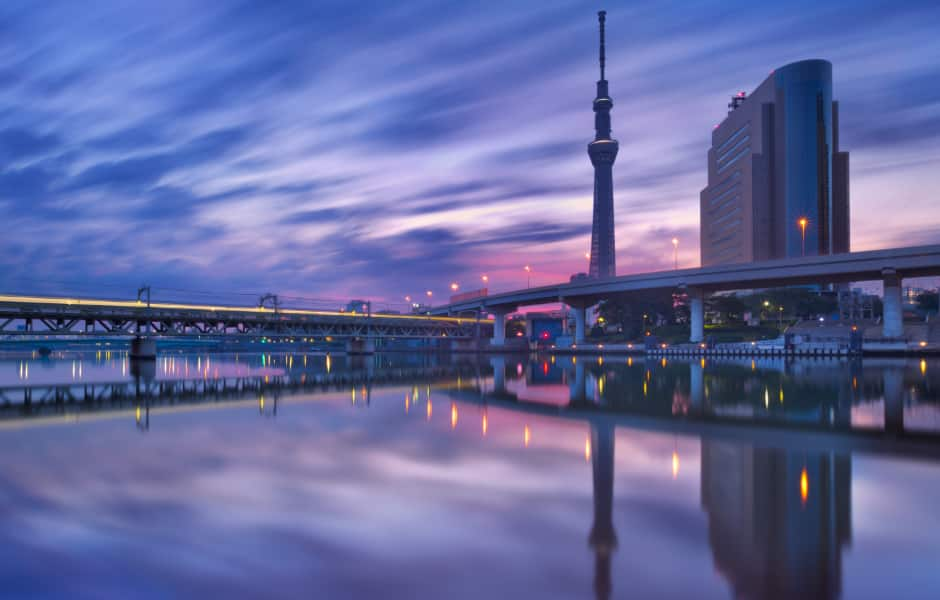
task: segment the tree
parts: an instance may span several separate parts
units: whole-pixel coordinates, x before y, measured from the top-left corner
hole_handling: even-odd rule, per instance
[[[926,312],[937,312],[940,305],[940,295],[936,292],[923,292],[915,298],[920,309]]]
[[[627,338],[634,338],[641,337],[649,327],[653,326],[661,319],[671,322],[675,321],[672,293],[664,290],[656,290],[632,293],[628,295],[616,297],[602,301],[599,307],[599,314],[607,323],[619,325]]]
[[[720,296],[715,296],[709,299],[708,303],[710,310],[719,313],[723,321],[727,322],[738,321],[743,318],[743,313],[747,310],[747,306],[744,301],[736,296],[730,295],[724,295]]]

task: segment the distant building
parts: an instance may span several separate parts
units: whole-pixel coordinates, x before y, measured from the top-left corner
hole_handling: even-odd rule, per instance
[[[927,292],[927,289],[921,287],[905,286],[902,291],[902,298],[905,303],[912,304],[916,304],[918,301],[918,296]]]
[[[806,60],[787,65],[773,72],[749,95],[741,91],[730,102],[728,116],[712,131],[712,146],[708,153],[708,184],[700,194],[702,266],[848,252],[850,247],[849,226],[849,157],[839,146],[839,106],[832,98],[832,64],[824,60]]]
[[[355,299],[348,302],[345,307],[344,312],[363,314],[368,314],[370,311],[370,301]]]

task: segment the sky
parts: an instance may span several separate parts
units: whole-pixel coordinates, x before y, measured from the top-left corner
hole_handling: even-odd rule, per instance
[[[589,2],[345,1],[41,3],[10,1],[0,6],[0,291],[132,297],[140,284],[152,285],[156,298],[252,300],[270,291],[301,305],[367,297],[390,307],[430,290],[445,299],[453,281],[463,290],[479,288],[486,273],[491,292],[525,287],[530,265],[532,286],[562,281],[588,267],[594,178],[585,145],[593,138],[592,101],[598,76],[596,9],[608,9],[607,50],[614,136],[621,142],[614,173],[618,273],[625,274],[671,268],[673,236],[679,238],[679,266],[699,266],[698,195],[706,182],[706,156],[713,127],[723,119],[730,94],[755,88],[773,69],[796,60],[824,57],[834,64],[834,96],[840,103],[841,146],[851,152],[851,249],[860,250],[940,242],[940,8],[935,2]]]

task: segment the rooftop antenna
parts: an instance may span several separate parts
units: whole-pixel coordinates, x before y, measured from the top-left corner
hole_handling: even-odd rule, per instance
[[[603,10],[598,12],[600,35],[600,79],[605,81],[605,31],[606,11]]]

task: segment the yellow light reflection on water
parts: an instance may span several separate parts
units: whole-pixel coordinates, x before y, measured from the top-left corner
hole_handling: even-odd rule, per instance
[[[484,437],[487,435],[488,429],[488,416],[485,410],[482,416],[482,434]]]
[[[801,502],[804,506],[808,500],[809,488],[808,474],[806,468],[806,467],[804,467],[801,472],[800,477],[800,490]]]
[[[531,440],[531,433],[530,428],[528,424],[527,423],[524,427],[524,447],[528,448]]]
[[[430,399],[431,398],[428,398],[426,408],[426,418],[429,422],[432,416],[432,403]]]
[[[922,375],[926,375],[927,367],[927,365],[926,360],[922,359],[920,362],[920,371]]]
[[[410,402],[410,395],[406,393],[404,398],[405,400],[405,414],[409,414]]]
[[[326,370],[329,375],[331,371],[332,362],[330,354],[326,354]]]
[[[458,412],[457,407],[455,402],[452,402],[451,407],[451,428],[455,430],[458,420]]]
[[[674,480],[677,479],[678,474],[680,466],[680,461],[678,453],[675,449],[672,455],[672,476]]]
[[[589,434],[585,439],[584,452],[585,462],[589,462],[591,458],[591,439]]]

